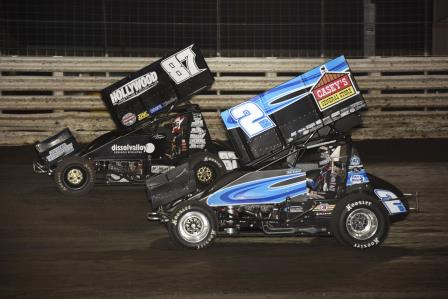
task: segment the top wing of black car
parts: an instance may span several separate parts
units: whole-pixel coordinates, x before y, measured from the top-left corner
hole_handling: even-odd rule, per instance
[[[137,128],[142,124],[150,121],[157,115],[166,111],[175,104],[187,100],[200,91],[210,87],[214,80],[204,58],[198,48],[194,44],[185,48],[159,60],[131,74],[126,77],[102,90],[102,98],[118,129],[123,130],[129,130]]]

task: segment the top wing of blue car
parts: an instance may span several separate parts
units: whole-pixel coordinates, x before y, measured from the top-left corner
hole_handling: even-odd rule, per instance
[[[301,140],[314,131],[320,130],[319,134],[327,134],[329,126],[338,126],[342,130],[348,130],[359,124],[361,120],[356,113],[366,105],[347,62],[344,56],[340,56],[288,81],[252,98],[221,113],[222,119],[228,132],[229,138],[240,157],[242,163],[245,164],[267,155],[280,148]]]

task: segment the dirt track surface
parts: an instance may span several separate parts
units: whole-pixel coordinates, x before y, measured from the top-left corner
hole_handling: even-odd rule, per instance
[[[364,161],[368,171],[390,181],[406,192],[419,191],[423,213],[410,215],[407,220],[393,225],[384,246],[366,252],[340,246],[333,238],[221,238],[211,248],[200,251],[180,250],[172,245],[165,230],[157,224],[149,224],[145,219],[147,204],[144,190],[136,189],[132,190],[97,188],[86,198],[67,198],[57,193],[49,176],[32,174],[30,165],[32,157],[29,148],[14,155],[5,156],[15,150],[2,148],[1,152],[0,181],[0,297],[63,298],[67,297],[144,298],[151,297],[174,298],[281,298],[285,297],[326,298],[448,298],[448,162],[393,162],[383,163]]]

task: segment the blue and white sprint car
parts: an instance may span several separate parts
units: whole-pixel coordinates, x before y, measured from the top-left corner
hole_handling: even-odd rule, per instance
[[[280,236],[333,236],[342,244],[361,249],[378,246],[385,240],[391,223],[405,218],[411,212],[407,196],[393,185],[367,172],[350,138],[350,131],[361,123],[360,111],[367,106],[345,59],[341,56],[221,113],[232,146],[239,159],[239,168],[225,174],[207,188],[198,188],[191,165],[185,163],[165,173],[150,178],[146,181],[147,193],[152,210],[148,215],[148,220],[159,222],[165,225],[173,242],[185,248],[198,249],[208,247],[217,236],[249,235]]]

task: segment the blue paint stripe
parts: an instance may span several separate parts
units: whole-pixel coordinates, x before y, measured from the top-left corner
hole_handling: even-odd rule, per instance
[[[279,203],[285,201],[287,197],[292,197],[307,193],[306,180],[304,173],[294,173],[296,174],[284,175],[256,180],[234,185],[217,191],[208,197],[207,202],[210,206],[225,206],[230,205]],[[286,185],[274,187],[271,187],[275,185],[298,177],[303,177],[303,180]]]

